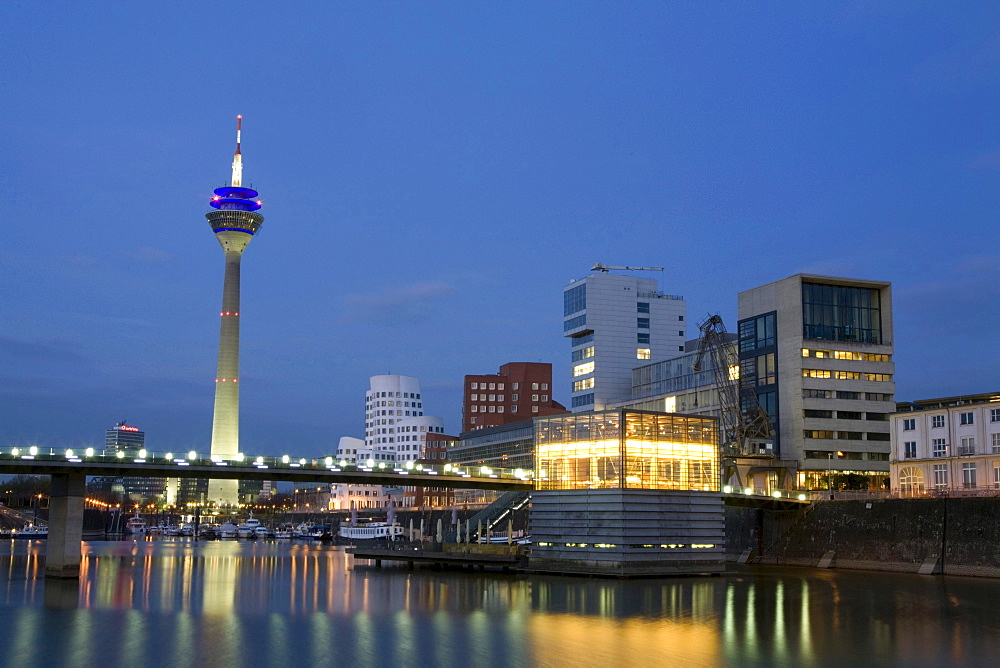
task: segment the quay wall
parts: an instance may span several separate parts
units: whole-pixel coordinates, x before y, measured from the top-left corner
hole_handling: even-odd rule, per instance
[[[802,510],[787,512],[731,507],[726,507],[727,559],[734,561],[748,553],[750,563],[785,565],[818,566],[823,561],[830,567],[1000,577],[1000,497],[975,498],[883,499],[841,501],[824,501]]]

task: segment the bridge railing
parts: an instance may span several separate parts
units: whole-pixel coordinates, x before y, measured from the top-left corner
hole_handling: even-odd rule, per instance
[[[504,469],[484,466],[430,465],[413,461],[399,462],[376,462],[370,459],[359,464],[332,457],[293,457],[289,455],[273,456],[239,454],[229,458],[192,451],[184,453],[120,450],[110,454],[91,448],[58,448],[31,446],[0,449],[0,460],[30,460],[51,462],[154,465],[158,468],[169,467],[226,467],[251,470],[288,470],[344,472],[370,472],[400,476],[400,484],[406,485],[405,476],[413,474],[448,477],[485,478],[530,482],[533,478],[533,471],[524,469]],[[432,484],[423,479],[418,485],[425,486]]]

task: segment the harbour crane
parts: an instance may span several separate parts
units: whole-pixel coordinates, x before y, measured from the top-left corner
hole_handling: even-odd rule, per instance
[[[721,409],[721,445],[724,459],[755,457],[773,458],[773,438],[774,432],[768,413],[762,408],[750,378],[742,377],[737,351],[732,344],[720,315],[710,315],[699,327],[702,335],[694,368],[696,372],[701,371],[706,355],[711,358]]]
[[[664,267],[660,266],[654,267],[644,267],[618,266],[606,265],[599,262],[593,265],[590,271],[600,271],[607,274],[611,270],[638,271],[663,271]]]

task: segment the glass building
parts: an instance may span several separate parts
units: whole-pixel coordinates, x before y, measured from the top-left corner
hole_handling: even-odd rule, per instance
[[[627,489],[699,491],[718,492],[720,487],[719,456],[716,421],[713,417],[621,409],[540,418],[535,421],[535,469],[537,490]]]

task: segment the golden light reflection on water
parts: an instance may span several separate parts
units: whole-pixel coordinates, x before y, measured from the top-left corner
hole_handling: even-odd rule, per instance
[[[205,664],[288,663],[289,646],[308,663],[340,657],[356,666],[417,664],[491,666],[499,663],[553,665],[817,663],[839,657],[842,663],[903,662],[972,662],[1000,651],[1000,617],[994,613],[993,582],[872,574],[763,570],[714,578],[627,581],[469,573],[354,565],[342,550],[316,545],[220,542],[146,542],[85,544],[80,582],[44,580],[44,545],[23,543],[0,555],[0,609],[9,623],[0,626],[7,663],[85,665],[111,650],[111,664],[190,663],[193,655]],[[46,636],[58,632],[58,649]]]

